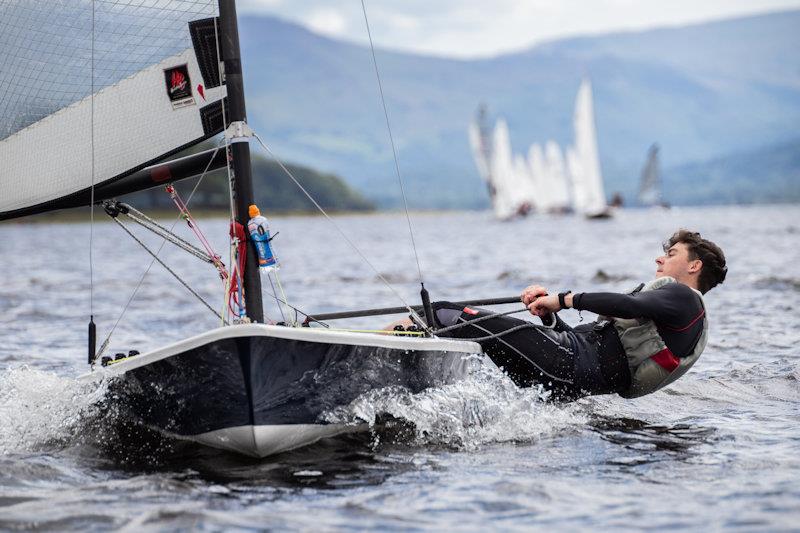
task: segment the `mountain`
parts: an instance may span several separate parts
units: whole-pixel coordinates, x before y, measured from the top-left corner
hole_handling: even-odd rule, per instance
[[[683,165],[666,169],[664,175],[665,200],[669,203],[687,205],[698,204],[795,203],[800,202],[800,138],[793,141],[752,151],[734,154],[704,162]]]
[[[571,141],[573,104],[581,77],[592,78],[599,143],[607,192],[620,191],[631,199],[638,185],[639,172],[648,147],[656,140],[661,146],[665,168],[712,159],[788,141],[795,137],[800,111],[800,10],[681,27],[558,40],[525,51],[481,60],[461,60],[375,50],[409,203],[417,207],[474,207],[486,205],[486,193],[470,156],[466,128],[480,102],[486,102],[494,115],[507,118],[515,150],[523,153],[531,142],[553,139],[565,146]],[[365,47],[324,37],[275,18],[246,16],[240,22],[249,121],[279,156],[344,176],[347,182],[381,205],[397,205],[400,194],[370,53]]]

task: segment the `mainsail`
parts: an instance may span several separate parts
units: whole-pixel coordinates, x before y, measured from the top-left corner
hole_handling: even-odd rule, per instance
[[[573,198],[575,210],[590,217],[600,216],[607,211],[607,207],[598,152],[593,106],[591,85],[588,79],[584,79],[580,86],[576,100],[574,115],[574,146],[568,150],[567,161],[573,185]]]
[[[545,162],[546,174],[548,178],[548,195],[550,203],[550,210],[553,212],[563,212],[568,210],[570,206],[570,199],[564,158],[558,144],[551,140],[546,143],[545,152]]]
[[[496,124],[493,133],[492,155],[490,165],[494,193],[492,205],[497,218],[504,219],[512,218],[517,215],[526,215],[534,205],[536,198],[535,186],[526,159],[520,155],[514,155],[511,147],[509,131],[505,120],[499,119]]]
[[[548,175],[542,149],[538,143],[535,143],[530,146],[528,153],[528,162],[531,179],[536,193],[535,198],[535,206],[538,212],[549,212],[551,207],[552,199],[551,201],[550,179]]]
[[[217,56],[216,0],[171,0],[168,9],[158,0],[78,0],[71,2],[36,2],[29,0],[11,0],[0,5],[0,137],[0,220],[89,203],[93,184],[97,194],[104,188],[118,194],[144,189],[224,165],[226,159],[212,152],[195,155],[179,164],[162,163],[166,158],[223,131],[223,104],[226,92]]]
[[[496,192],[491,168],[492,154],[492,132],[490,127],[487,122],[487,110],[485,105],[481,105],[474,120],[471,122],[468,130],[470,143],[474,159],[480,175],[486,184],[492,202],[493,204]]]
[[[494,128],[491,164],[492,174],[495,191],[493,206],[495,214],[498,218],[504,219],[512,217],[516,214],[517,208],[515,196],[516,171],[512,154],[508,129],[505,120],[499,119]]]

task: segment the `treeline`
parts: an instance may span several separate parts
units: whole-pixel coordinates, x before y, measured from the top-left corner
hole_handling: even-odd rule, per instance
[[[270,212],[310,212],[318,210],[297,185],[276,162],[259,155],[252,155],[252,175],[255,200],[261,209]],[[374,204],[349,186],[337,175],[319,172],[305,166],[293,164],[284,164],[291,174],[326,211],[369,211],[375,209]],[[223,169],[205,175],[191,199],[191,208],[227,210],[230,202],[227,170]],[[130,195],[129,202],[142,208],[165,208],[173,205],[169,196],[161,186],[153,189]],[[174,184],[185,201],[197,183],[197,178]]]

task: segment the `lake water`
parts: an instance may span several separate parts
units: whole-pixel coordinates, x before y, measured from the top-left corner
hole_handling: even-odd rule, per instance
[[[343,408],[343,415],[368,419],[385,412],[408,421],[259,461],[153,437],[138,449],[106,429],[115,421],[103,388],[79,386],[74,378],[86,371],[86,327],[90,310],[89,224],[0,224],[3,265],[0,299],[0,529],[89,530],[249,530],[253,529],[530,530],[676,529],[797,530],[800,511],[800,206],[760,206],[620,211],[612,221],[589,222],[575,217],[534,217],[510,223],[494,222],[486,212],[412,215],[423,275],[434,300],[512,296],[534,281],[553,289],[623,291],[651,278],[661,242],[680,226],[698,230],[725,249],[730,270],[727,282],[706,295],[711,330],[708,348],[691,372],[667,389],[634,401],[606,395],[563,405],[544,404],[535,391],[518,389],[488,364],[464,382],[414,395],[380,390]],[[219,321],[157,264],[130,300],[150,258],[113,223],[96,223],[93,234],[93,309],[101,341],[119,319],[110,342],[110,352],[135,348],[143,352],[216,326]],[[401,304],[323,217],[273,217],[282,284],[291,303],[307,313]],[[404,299],[417,303],[418,275],[404,216],[395,214],[335,217],[335,221]],[[214,270],[195,258],[165,247],[162,258],[216,306],[222,306],[222,288]],[[219,252],[227,256],[226,221],[209,219],[200,225]],[[561,314],[572,325],[594,316],[568,311]],[[349,322],[354,327],[376,327],[386,321],[372,318]],[[274,305],[265,303],[270,318],[281,319]],[[150,235],[144,241],[156,248],[160,241]]]

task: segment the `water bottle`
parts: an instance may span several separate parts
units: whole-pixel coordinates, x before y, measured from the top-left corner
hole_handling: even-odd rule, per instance
[[[249,212],[250,219],[248,223],[248,231],[252,240],[256,245],[259,267],[266,272],[279,267],[278,263],[271,246],[271,242],[269,227],[267,219],[260,214],[260,211],[256,205],[249,205]]]

